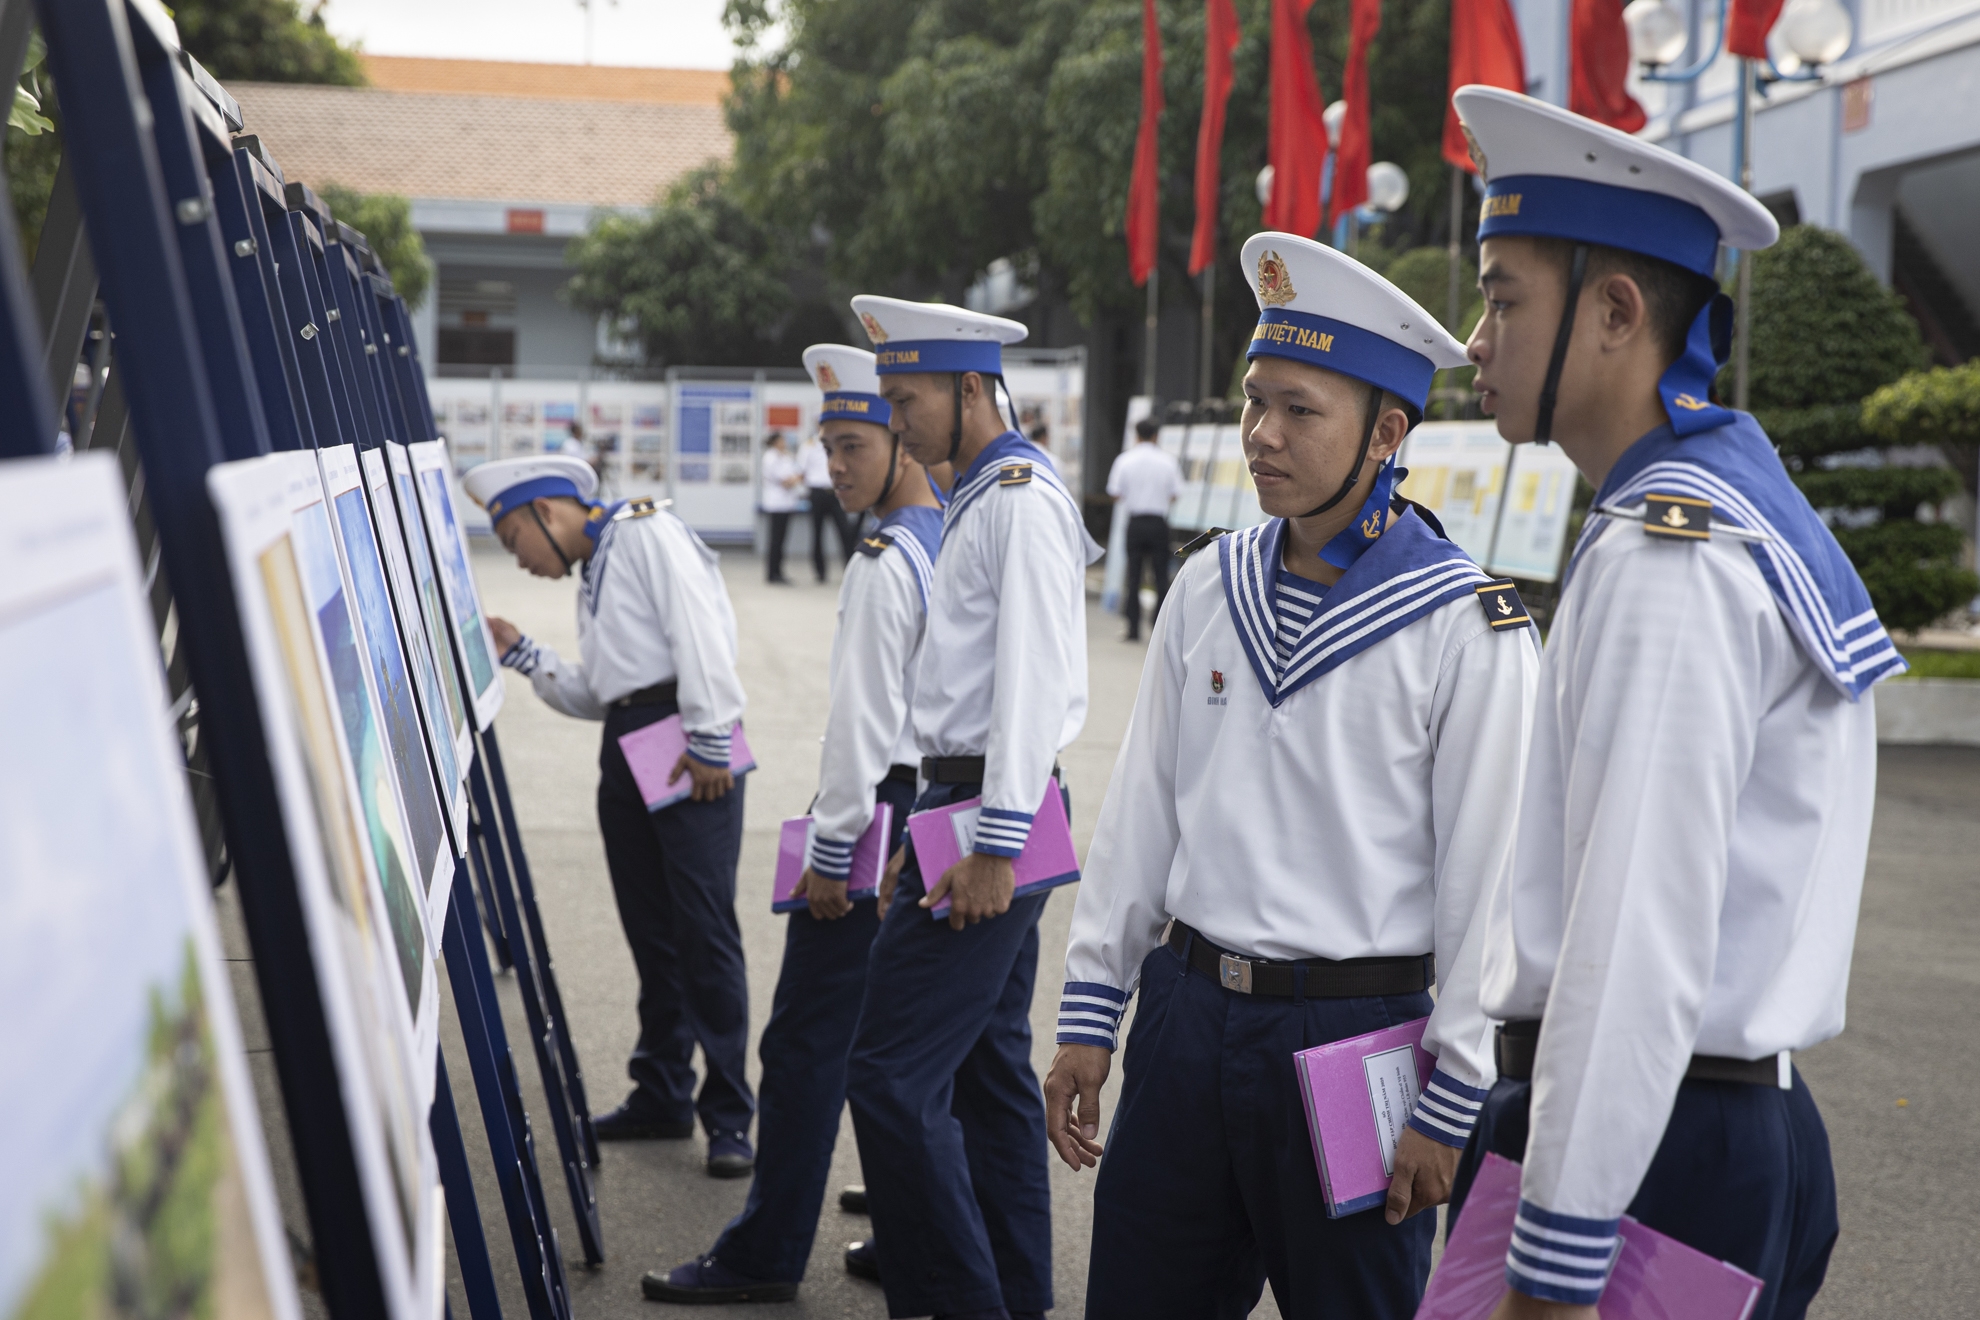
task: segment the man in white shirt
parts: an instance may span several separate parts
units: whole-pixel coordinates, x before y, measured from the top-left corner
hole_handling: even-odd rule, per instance
[[[1070,931],[1056,1057],[1045,1084],[1050,1140],[1071,1169],[1097,1163],[1088,1317],[1248,1315],[1266,1277],[1287,1320],[1408,1320],[1427,1280],[1435,1221],[1491,1075],[1490,1030],[1477,1002],[1477,902],[1509,849],[1538,660],[1532,627],[1509,583],[1490,579],[1419,510],[1396,497],[1396,452],[1420,417],[1435,371],[1463,362],[1461,346],[1400,290],[1339,251],[1291,234],[1260,233],[1241,257],[1261,308],[1245,380],[1244,451],[1268,522],[1212,538],[1188,560],[1155,629],[1133,714],[1096,827]],[[1388,1188],[1331,1204],[1318,1174],[1294,1055],[1300,1050],[1417,1021],[1436,1068],[1402,1131]],[[1098,1105],[1130,994],[1139,992],[1120,1099],[1102,1160]]]
[[[1566,111],[1507,91],[1469,86],[1454,97],[1486,184],[1480,232],[1485,313],[1468,346],[1485,407],[1509,442],[1556,439],[1597,491],[1551,626],[1513,859],[1482,907],[1482,1007],[1501,1021],[1498,1073],[1462,1168],[1453,1213],[1486,1152],[1524,1163],[1499,1318],[1591,1319],[1607,1285],[1623,1214],[1763,1280],[1753,1320],[1800,1320],[1820,1285],[1839,1224],[1824,1123],[1789,1057],[1840,1032],[1874,799],[1876,732],[1871,685],[1904,668],[1854,570],[1751,416],[1721,407],[1711,389],[1730,342],[1731,305],[1712,279],[1721,244],[1750,251],[1773,243],[1778,225],[1756,199],[1705,167]]]
[[[1127,512],[1126,544],[1127,566],[1123,598],[1127,641],[1139,640],[1141,608],[1140,593],[1145,568],[1152,574],[1157,598],[1154,617],[1158,617],[1169,587],[1172,565],[1168,513],[1183,484],[1178,460],[1158,446],[1160,424],[1151,416],[1136,422],[1137,442],[1115,459],[1108,476],[1106,491]]]
[[[755,1104],[745,1074],[748,1016],[742,947],[735,911],[735,874],[743,820],[743,784],[730,773],[730,743],[745,706],[736,671],[736,625],[716,556],[677,516],[645,499],[605,506],[591,502],[596,474],[577,458],[548,456],[482,463],[462,479],[469,494],[486,508],[502,545],[533,575],[557,579],[580,570],[577,611],[581,664],[568,662],[500,617],[488,620],[504,665],[526,676],[545,704],[575,718],[604,721],[597,808],[615,897],[639,975],[640,1036],[627,1068],[636,1088],[619,1108],[593,1120],[599,1140],[689,1138],[697,1113],[709,1137],[707,1169],[713,1177],[745,1177],[754,1165],[748,1132]],[[619,743],[623,736],[678,714],[688,742],[669,779],[692,778],[690,797],[650,813]],[[697,1099],[691,1059],[699,1043],[708,1073]]]
[[[800,449],[797,458],[811,514],[812,558],[817,581],[822,584],[828,581],[824,534],[828,525],[833,531],[841,560],[849,562],[853,551],[853,522],[838,500],[829,470],[829,457],[820,435],[815,433]]]
[[[772,584],[789,584],[783,568],[786,539],[791,518],[801,503],[802,472],[782,432],[772,432],[766,439],[761,458],[761,487],[759,503],[769,522],[766,561],[766,580]]]

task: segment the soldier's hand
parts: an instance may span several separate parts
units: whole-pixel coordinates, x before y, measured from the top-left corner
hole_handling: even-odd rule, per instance
[[[848,881],[823,878],[807,865],[792,893],[794,897],[806,898],[811,917],[817,920],[838,920],[851,911],[852,903],[847,897]]]
[[[1461,1155],[1461,1149],[1433,1140],[1412,1128],[1405,1127],[1397,1145],[1393,1176],[1386,1198],[1385,1217],[1391,1225],[1448,1201]]]
[[[506,619],[491,615],[487,621],[499,657],[512,649],[521,638],[520,630]]]
[[[1047,1105],[1047,1138],[1065,1163],[1074,1171],[1095,1166],[1104,1149],[1098,1139],[1099,1095],[1111,1069],[1111,1052],[1097,1046],[1074,1044],[1060,1044],[1042,1089]]]
[[[712,802],[726,795],[734,786],[734,777],[727,767],[711,766],[696,760],[684,751],[666,781],[670,789],[685,772],[692,777],[691,801]]]
[[[972,852],[945,871],[932,890],[920,902],[921,907],[932,910],[946,894],[952,901],[948,921],[952,929],[960,931],[965,926],[1009,911],[1014,891],[1014,859]]]
[[[896,849],[885,868],[878,892],[878,911],[883,922],[891,906],[905,859],[905,843],[900,848]]]

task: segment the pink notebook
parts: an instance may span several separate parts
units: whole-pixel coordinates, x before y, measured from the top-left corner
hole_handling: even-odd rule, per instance
[[[807,815],[785,820],[782,824],[772,898],[772,911],[781,913],[808,908],[807,898],[792,896],[806,865],[814,824],[813,817]],[[888,859],[885,846],[891,836],[892,806],[886,802],[876,802],[873,821],[855,845],[848,885],[848,897],[855,900],[876,895]]]
[[[1393,1173],[1394,1151],[1435,1060],[1420,1047],[1428,1017],[1375,1032],[1307,1049],[1293,1056],[1329,1217],[1343,1217],[1384,1203]]]
[[[1015,862],[1015,898],[1079,880],[1078,864],[1058,781],[1048,782],[1047,790],[1033,820],[1027,842]],[[910,815],[907,824],[925,886],[932,888],[941,875],[972,847],[982,798],[976,797]],[[933,918],[946,918],[951,905],[946,898],[930,910]]]
[[[1624,1215],[1618,1258],[1598,1308],[1602,1320],[1743,1320],[1752,1312],[1764,1285],[1758,1278],[1676,1241]],[[1521,1165],[1487,1153],[1419,1309],[1415,1320],[1486,1320],[1506,1291],[1506,1256],[1520,1199]]]
[[[684,771],[670,786],[667,780],[687,746],[687,740],[680,715],[676,714],[619,737],[618,741],[649,811],[657,811],[687,798],[693,790],[691,776]],[[757,767],[739,722],[732,735],[730,767],[733,774],[741,775]]]

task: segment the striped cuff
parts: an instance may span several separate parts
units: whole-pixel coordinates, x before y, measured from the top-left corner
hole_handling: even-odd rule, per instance
[[[829,840],[821,835],[813,838],[811,847],[810,868],[822,878],[841,882],[849,880],[853,857],[857,841],[843,841]]]
[[[986,808],[980,810],[972,851],[995,856],[1014,858],[1021,853],[1027,841],[1033,818],[1032,813]]]
[[[522,635],[501,657],[499,663],[504,667],[515,670],[527,677],[532,676],[541,663],[541,649],[528,635]]]
[[[1094,1045],[1112,1051],[1116,1049],[1118,1027],[1127,999],[1126,993],[1105,984],[1068,981],[1063,988],[1056,1043]]]
[[[1598,1303],[1619,1250],[1620,1219],[1597,1220],[1553,1213],[1522,1197],[1508,1250],[1506,1276],[1508,1286],[1536,1299],[1589,1307]]]
[[[1466,1145],[1480,1115],[1488,1091],[1460,1083],[1439,1068],[1432,1075],[1406,1125],[1439,1143],[1461,1148]]]
[[[726,769],[730,766],[732,727],[718,731],[697,731],[689,733],[687,753],[691,758],[703,764]]]

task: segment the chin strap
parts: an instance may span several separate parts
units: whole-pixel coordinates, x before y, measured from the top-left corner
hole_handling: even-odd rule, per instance
[[[548,543],[563,565],[564,575],[567,576],[574,566],[572,561],[563,550],[542,519],[533,500],[527,506],[534,520]]]
[[[962,439],[962,399],[960,383],[961,372],[952,373],[952,383],[954,406],[954,421],[947,461],[953,467],[958,456]]]
[[[1551,430],[1561,376],[1571,340],[1588,261],[1589,247],[1585,244],[1576,244],[1573,251],[1565,304],[1540,397],[1533,438],[1535,443],[1544,444],[1552,442]]]
[[[1343,501],[1358,483],[1379,420],[1382,388],[1371,385],[1362,439],[1357,454],[1343,483],[1333,496],[1320,505],[1299,516],[1303,518],[1310,518],[1329,511]]]
[[[890,434],[891,447],[888,471],[876,506],[887,503],[894,492],[897,480],[896,476],[900,449],[900,436]]]

